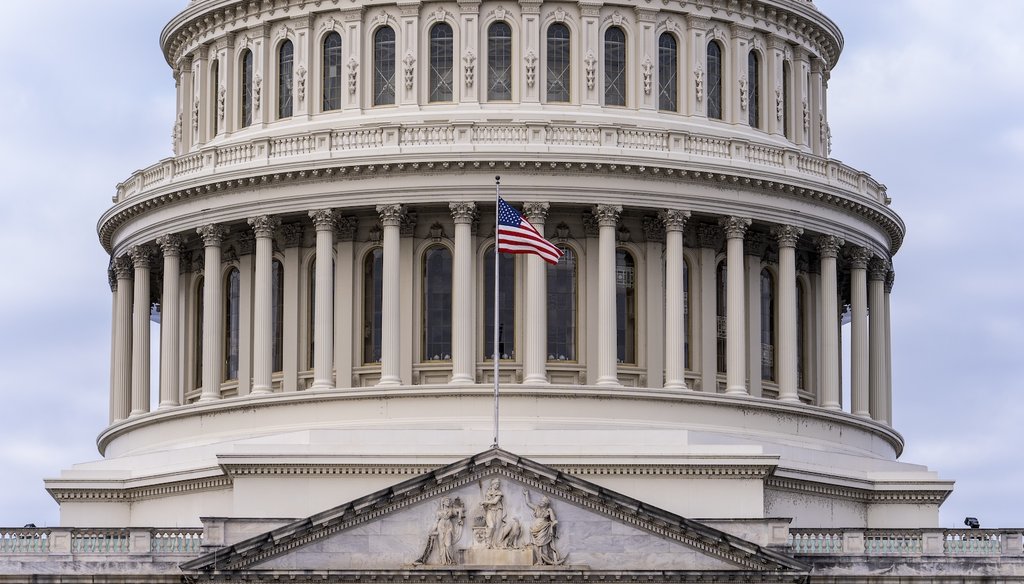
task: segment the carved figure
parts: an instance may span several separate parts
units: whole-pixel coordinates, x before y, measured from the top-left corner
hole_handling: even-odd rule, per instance
[[[436,515],[436,521],[428,536],[424,551],[415,564],[419,565],[428,563],[430,555],[435,548],[437,549],[437,564],[444,565],[455,565],[455,545],[461,537],[464,523],[464,507],[459,497],[453,500],[448,497],[443,497]]]
[[[547,497],[543,496],[537,505],[532,504],[528,491],[524,489],[523,493],[528,507],[533,511],[534,521],[530,529],[531,541],[537,555],[536,563],[544,565],[562,565],[568,557],[562,557],[553,546],[557,535],[557,527],[558,521]]]
[[[481,502],[484,512],[486,531],[486,536],[489,547],[493,548],[497,547],[498,540],[504,520],[504,506],[503,493],[501,492],[499,479],[493,479]]]

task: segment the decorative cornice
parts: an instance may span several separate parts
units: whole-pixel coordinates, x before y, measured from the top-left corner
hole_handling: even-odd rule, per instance
[[[247,218],[247,222],[252,228],[253,234],[258,238],[273,238],[276,231],[281,227],[281,221],[279,217],[268,215],[262,215],[254,217]]]
[[[219,247],[228,233],[228,229],[225,225],[215,224],[209,224],[197,228],[196,231],[202,239],[205,247]]]
[[[789,477],[771,476],[765,481],[765,487],[785,491],[839,498],[862,503],[874,504],[885,503],[923,504],[940,505],[951,493],[953,489],[904,490],[888,489],[876,490],[851,487],[804,480]]]
[[[472,222],[476,214],[476,204],[472,202],[451,202],[449,205],[451,215],[455,224],[468,224]]]
[[[226,476],[214,476],[138,487],[130,487],[121,489],[113,488],[68,488],[52,487],[47,489],[52,498],[59,503],[74,501],[120,502],[130,502],[191,492],[225,489],[232,485],[231,477]]]
[[[795,248],[803,232],[802,228],[790,225],[774,225],[771,230],[772,235],[775,237],[780,248]]]
[[[751,218],[732,216],[726,216],[719,219],[718,224],[722,229],[727,239],[742,239],[752,223]]]

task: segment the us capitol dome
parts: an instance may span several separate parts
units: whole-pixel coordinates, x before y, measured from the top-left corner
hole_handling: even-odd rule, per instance
[[[127,538],[126,550],[192,554],[184,572],[222,578],[390,578],[435,568],[512,570],[530,566],[550,582],[565,570],[664,570],[659,579],[701,581],[703,571],[741,570],[747,581],[799,581],[810,573],[858,573],[847,554],[937,554],[1022,555],[1020,533],[938,529],[938,510],[954,484],[922,466],[898,460],[905,443],[893,425],[889,298],[905,228],[881,182],[830,157],[828,81],[844,43],[838,27],[809,0],[578,0],[193,0],[164,28],[159,40],[177,87],[172,156],[124,179],[98,224],[99,241],[108,252],[112,310],[110,422],[97,438],[101,459],[74,466],[46,482],[71,543],[85,546]],[[504,198],[565,254],[554,266],[531,254],[493,258],[496,175]],[[500,448],[492,448],[493,353],[500,355]],[[390,538],[378,548],[355,543],[355,530],[372,528]],[[498,348],[494,350],[494,269],[500,274]],[[648,553],[639,560],[600,533],[607,531]],[[447,572],[437,580],[474,581],[471,572]],[[849,343],[841,343],[842,319],[849,319]],[[670,542],[687,553],[660,550]]]

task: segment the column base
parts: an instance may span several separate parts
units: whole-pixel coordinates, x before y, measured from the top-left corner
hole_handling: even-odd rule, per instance
[[[265,395],[273,393],[272,388],[268,386],[258,386],[251,389],[250,395]]]
[[[471,376],[463,374],[455,375],[453,374],[448,384],[459,384],[463,385],[468,384],[474,384],[477,382]]]
[[[690,391],[690,389],[684,381],[675,380],[673,381],[668,381],[664,384],[663,389],[674,390],[679,390]]]
[[[315,380],[312,384],[309,389],[312,390],[317,390],[334,389],[334,385],[330,381],[324,380]]]
[[[784,396],[779,396],[778,401],[790,403],[799,403],[800,401],[799,397],[795,395],[788,395]]]
[[[732,387],[727,387],[725,394],[728,395],[741,395],[748,396],[750,395],[748,389],[744,386],[734,386]]]
[[[824,409],[837,411],[841,411],[841,405],[836,402],[831,403],[825,403],[819,406]]]
[[[525,377],[522,383],[524,385],[548,385],[550,384],[549,380],[546,375],[530,375]]]
[[[158,405],[158,410],[165,410],[167,409],[179,407],[179,403],[169,402],[163,402]]]
[[[602,376],[604,377],[599,377],[595,384],[598,386],[605,386],[620,387],[621,385],[616,377]]]
[[[378,382],[375,387],[397,387],[402,385],[401,378],[392,376],[388,377],[382,376]]]
[[[149,413],[148,411],[140,410],[134,410],[129,413],[129,418],[133,418],[143,414]]]
[[[872,420],[872,418],[869,412],[853,412],[852,415],[859,418],[870,420]]]
[[[196,403],[207,403],[221,400],[221,395],[214,395],[202,394]]]

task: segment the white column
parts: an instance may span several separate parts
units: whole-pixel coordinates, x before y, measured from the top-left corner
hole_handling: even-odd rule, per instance
[[[272,297],[273,293],[272,267],[273,239],[275,231],[280,225],[280,218],[264,215],[247,219],[255,234],[255,276],[253,318],[254,322],[253,359],[253,381],[252,394],[266,394],[272,392],[272,378],[273,358],[272,351],[273,333],[272,329],[273,319]]]
[[[547,350],[547,272],[546,263],[538,256],[529,253],[526,257],[525,347],[523,352],[524,384],[549,384],[546,372]],[[549,208],[549,203],[524,203],[524,216],[539,232],[544,233],[544,227]]]
[[[877,257],[869,263],[868,277],[869,285],[868,295],[869,310],[869,411],[872,419],[879,422],[886,423],[888,419],[886,348],[885,338],[886,334],[885,324],[886,318],[884,285],[889,269],[888,261]]]
[[[212,224],[197,228],[197,232],[201,237],[204,244],[203,346],[202,391],[198,401],[202,403],[221,399],[220,386],[223,379],[223,285],[221,271],[221,245],[228,229],[222,225]]]
[[[454,243],[452,302],[452,373],[450,384],[475,384],[474,320],[475,312],[473,297],[475,288],[473,278],[473,255],[471,226],[476,210],[475,202],[452,202],[449,206],[455,226]],[[484,299],[486,303],[492,300]]]
[[[891,427],[893,423],[892,390],[892,352],[891,329],[891,307],[890,300],[892,288],[894,284],[895,273],[891,268],[888,273],[884,284],[885,336],[885,354],[886,376],[886,409],[887,417],[886,421]]]
[[[133,247],[130,252],[134,268],[134,280],[132,328],[131,410],[130,417],[150,412],[150,263],[151,247],[142,245]]]
[[[727,297],[726,382],[726,394],[747,395],[748,391],[745,382],[745,308],[744,304],[745,288],[744,284],[743,241],[744,236],[751,223],[751,219],[738,217],[724,217],[719,221],[727,240]]]
[[[334,387],[333,378],[333,293],[334,261],[333,256],[335,221],[334,211],[330,209],[309,211],[309,216],[313,221],[316,233],[315,291],[314,304],[314,378],[310,389],[326,389]]]
[[[822,338],[820,342],[822,348],[821,355],[821,374],[820,407],[837,410],[841,409],[839,372],[840,362],[839,348],[840,334],[837,318],[838,311],[837,290],[837,269],[836,260],[839,251],[844,244],[844,240],[834,236],[821,236],[816,240],[820,258],[821,290],[819,315],[821,319],[820,328]]]
[[[376,210],[380,216],[383,229],[383,258],[381,356],[381,376],[377,386],[401,386],[399,345],[400,327],[399,313],[400,305],[400,230],[404,209],[400,204],[377,205]]]
[[[797,322],[796,267],[795,254],[797,242],[803,231],[801,228],[789,225],[781,225],[773,227],[773,234],[777,239],[779,251],[778,306],[779,347],[776,356],[777,374],[779,390],[779,401],[799,402],[797,376],[797,360],[798,354],[796,326]]]
[[[598,290],[597,340],[598,344],[598,378],[595,384],[606,386],[620,386],[617,377],[616,323],[616,251],[616,226],[623,207],[615,205],[596,205],[593,212],[599,226]]]
[[[867,265],[872,253],[864,247],[854,247],[850,254],[851,269],[850,276],[850,296],[852,317],[851,328],[850,368],[851,384],[851,413],[856,416],[870,418],[869,404],[868,365],[869,367],[868,352],[867,289],[866,272]]]
[[[115,259],[114,266],[117,281],[114,332],[114,351],[111,386],[112,400],[112,422],[128,419],[131,408],[132,336],[132,318],[133,288],[132,283],[133,269],[131,259],[125,255]]]
[[[665,263],[666,268],[665,299],[665,377],[664,388],[684,390],[688,389],[685,379],[685,312],[684,275],[683,232],[691,212],[680,210],[664,210],[661,214],[666,229],[666,240]]]
[[[179,377],[180,307],[179,303],[180,285],[180,256],[183,242],[179,236],[171,234],[160,237],[156,240],[163,254],[163,283],[161,299],[160,392],[159,410],[179,405],[180,384]]]

